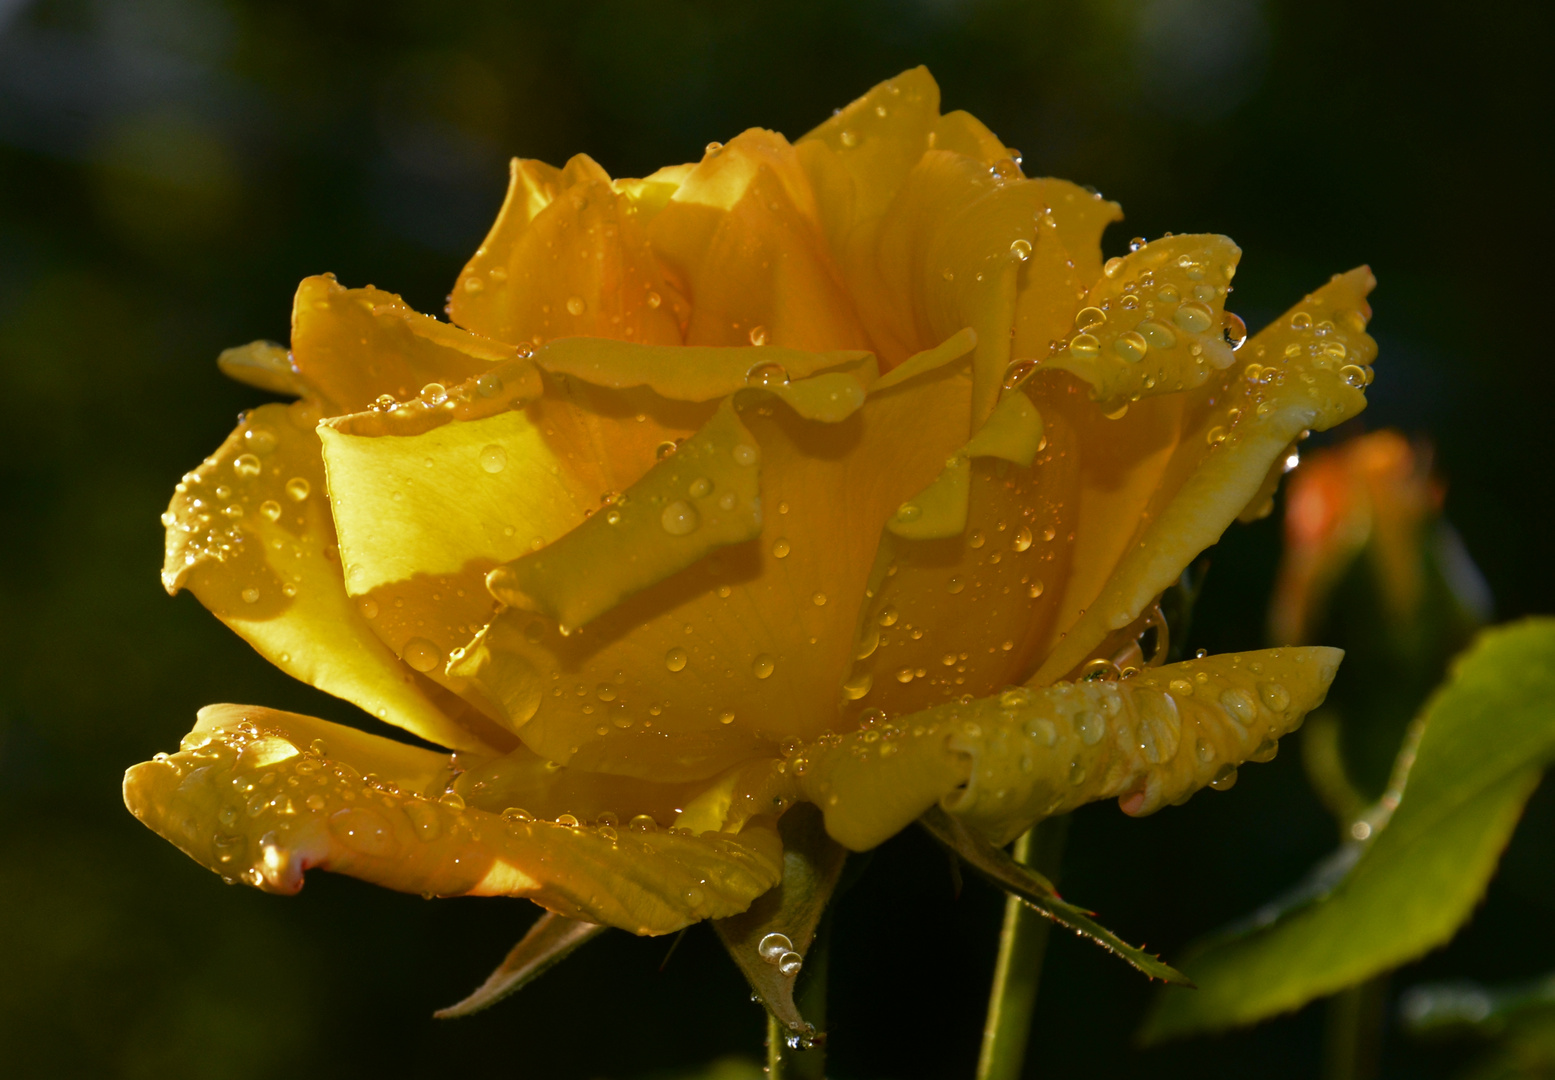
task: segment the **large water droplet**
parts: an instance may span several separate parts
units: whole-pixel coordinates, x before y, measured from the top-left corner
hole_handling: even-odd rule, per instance
[[[425,638],[411,638],[404,646],[402,657],[407,664],[418,672],[427,673],[438,667],[442,660],[442,655],[438,647]]]
[[[502,472],[507,462],[508,457],[507,452],[503,446],[496,444],[488,444],[479,451],[479,461],[482,469],[487,473],[494,474]]]
[[[758,944],[758,953],[764,961],[775,964],[784,953],[793,951],[792,941],[785,935],[780,933],[769,933],[762,938]]]
[[[684,648],[674,647],[667,651],[665,658],[666,667],[673,672],[678,672],[684,669],[688,662],[688,653]]]
[[[1128,331],[1117,338],[1114,343],[1114,351],[1125,360],[1131,362],[1138,362],[1142,360],[1147,351],[1149,346],[1146,338],[1136,331]]]
[[[700,523],[699,513],[691,504],[683,500],[676,500],[665,507],[661,515],[661,524],[665,532],[673,536],[685,536],[695,531]]]
[[[252,453],[243,453],[233,460],[233,470],[239,477],[250,478],[259,474],[262,467],[258,456]]]
[[[1257,718],[1258,710],[1257,704],[1247,690],[1232,686],[1223,691],[1219,697],[1220,703],[1233,720],[1245,726]]]
[[[307,479],[300,477],[294,477],[287,481],[285,488],[287,495],[295,501],[302,501],[308,498],[311,490],[311,485]]]
[[[773,556],[778,559],[784,558],[791,552],[791,546],[789,541],[785,538],[780,537],[774,541],[771,550]]]
[[[752,672],[756,678],[764,680],[772,675],[775,669],[775,662],[772,656],[766,653],[760,653],[752,660]]]
[[[843,692],[847,700],[857,700],[867,695],[872,687],[872,674],[867,671],[851,675],[842,685]]]
[[[799,953],[790,951],[781,955],[777,961],[777,966],[780,973],[786,976],[796,976],[801,969],[803,962],[803,958]]]
[[[1259,685],[1259,694],[1265,706],[1275,713],[1283,713],[1289,706],[1292,698],[1286,688],[1277,683],[1267,682]]]
[[[583,315],[587,306],[585,300],[580,296],[573,295],[566,300],[566,307],[568,312],[575,317]]]

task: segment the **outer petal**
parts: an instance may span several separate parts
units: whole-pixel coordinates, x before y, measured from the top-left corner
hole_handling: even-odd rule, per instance
[[[738,913],[779,880],[782,848],[773,829],[752,824],[737,834],[684,835],[646,828],[574,826],[472,809],[439,788],[447,774],[445,757],[321,722],[262,709],[224,707],[206,715],[178,753],[136,766],[125,775],[125,802],[140,819],[211,870],[284,895],[300,890],[306,869],[319,866],[404,891],[446,895],[524,896],[562,914],[646,934],[668,933],[695,921]]]
[[[692,345],[770,344],[814,351],[868,347],[869,343],[829,254],[818,223],[812,193],[792,147],[779,134],[753,129],[708,154],[689,174],[649,228],[655,250],[675,274],[693,304],[685,341]]]
[[[1216,657],[1150,669],[1122,682],[1063,683],[1035,690],[1015,688],[998,697],[946,705],[845,736],[825,738],[790,762],[806,793],[826,813],[828,833],[856,851],[881,843],[937,802],[996,843],[1005,843],[1039,819],[1101,798],[1118,797],[1125,812],[1138,815],[1184,800],[1212,781],[1228,787],[1240,762],[1272,758],[1276,742],[1323,700],[1342,653],[1330,648],[1292,648]]]
[[[292,358],[300,381],[313,389],[334,414],[364,409],[383,393],[409,399],[429,383],[453,384],[464,381],[515,355],[512,347],[470,333],[414,311],[396,295],[374,288],[348,289],[338,284],[331,274],[304,279],[295,297],[292,332]]]
[[[504,342],[538,344],[559,337],[582,335],[660,344],[680,344],[688,311],[677,290],[665,280],[645,238],[637,199],[613,185],[604,170],[581,154],[560,171],[540,163],[514,159],[508,195],[497,220],[480,249],[461,274],[449,303],[450,316],[457,324]],[[632,191],[650,204],[660,189],[674,186],[638,181]]]
[[[374,635],[361,608],[348,598],[342,579],[334,527],[327,502],[317,434],[318,405],[306,400],[286,406],[271,403],[249,413],[217,452],[181,481],[164,518],[168,534],[163,579],[170,594],[188,586],[202,603],[283,671],[433,742],[460,749],[508,748],[512,739],[403,665]]]
[[[1062,635],[1033,680],[1040,684],[1063,676],[1128,625],[1257,497],[1271,468],[1305,429],[1324,430],[1362,411],[1375,343],[1363,331],[1370,311],[1364,299],[1375,281],[1365,268],[1336,277],[1263,331],[1238,354],[1239,362],[1211,377],[1193,394],[1147,398],[1134,405],[1111,438],[1097,410],[1085,410],[1073,385],[1054,377],[1039,400],[1046,417],[1065,410],[1079,429],[1082,477],[1076,551],[1082,553],[1066,588]]]
[[[735,545],[636,593],[566,638],[546,619],[509,609],[495,620],[458,669],[504,700],[527,745],[547,757],[582,768],[669,780],[707,777],[753,756],[772,756],[783,740],[812,737],[835,722],[853,650],[853,633],[883,525],[903,501],[930,482],[968,435],[968,379],[963,362],[934,368],[872,394],[859,411],[833,423],[817,423],[767,395],[749,391],[738,396],[739,416],[759,449],[762,531],[759,540]]]

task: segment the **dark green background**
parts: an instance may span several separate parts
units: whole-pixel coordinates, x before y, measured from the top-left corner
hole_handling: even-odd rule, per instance
[[[0,494],[0,1058],[5,1075],[172,1077],[467,1075],[546,1078],[633,1077],[757,1050],[762,1018],[708,932],[693,930],[661,973],[667,941],[610,936],[506,1005],[466,1022],[435,1023],[428,1014],[475,986],[533,916],[525,902],[422,901],[320,873],[291,901],[225,886],[132,820],[117,794],[122,768],[176,742],[203,703],[246,700],[352,720],[351,710],[276,673],[187,596],[170,601],[158,586],[162,511],[177,476],[214,448],[258,393],[219,378],[212,360],[222,347],[260,337],[284,339],[296,281],[322,270],[396,291],[434,312],[499,205],[512,153],[559,162],[586,150],[615,175],[640,175],[757,124],[796,136],[880,79],[928,62],[950,108],[970,109],[1025,155],[1025,169],[1095,185],[1128,211],[1107,252],[1163,230],[1228,232],[1245,250],[1234,305],[1254,328],[1333,272],[1366,261],[1377,271],[1378,376],[1364,423],[1431,435],[1450,483],[1449,512],[1486,573],[1503,617],[1555,609],[1549,533],[1552,374],[1549,5],[1198,0],[1025,3],[966,0],[553,4],[0,0]],[[974,882],[956,900],[943,859],[915,834],[888,843],[838,912],[831,1062],[841,1078],[970,1076],[997,929],[998,898]],[[1295,752],[1246,771],[1238,788],[1135,823],[1105,804],[1077,814],[1064,884],[1120,931],[1174,956],[1188,940],[1263,901],[1331,845],[1331,826],[1305,788]],[[1320,1009],[1230,1036],[1138,1052],[1128,1041],[1152,989],[1113,957],[1055,938],[1034,1036],[1029,1076],[1316,1076]],[[1555,884],[1548,847],[1555,797],[1539,794],[1479,917],[1451,948],[1393,983],[1459,974],[1522,978],[1555,966]],[[1257,646],[1279,530],[1271,521],[1232,532],[1218,550],[1193,643],[1215,649]],[[1389,1030],[1387,1075],[1445,1076],[1460,1054],[1424,1049]]]

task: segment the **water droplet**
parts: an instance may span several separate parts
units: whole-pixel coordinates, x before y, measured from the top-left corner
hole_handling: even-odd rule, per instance
[[[768,653],[760,653],[752,660],[752,672],[757,679],[765,679],[772,675],[775,668],[774,658]]]
[[[1129,331],[1119,336],[1114,343],[1114,350],[1125,360],[1131,362],[1138,362],[1144,358],[1149,346],[1147,341],[1138,331]]]
[[[375,619],[378,615],[380,610],[379,605],[373,598],[364,596],[358,602],[358,608],[363,617],[369,620]]]
[[[436,645],[425,638],[411,638],[405,645],[401,657],[411,667],[418,672],[427,673],[437,668],[442,661],[442,654]]]
[[[910,683],[915,676],[914,670],[909,667],[905,667],[898,670],[895,676],[898,682],[903,684]]]
[[[737,465],[747,467],[754,466],[760,458],[757,448],[748,444],[737,444],[732,451],[732,456]]]
[[[803,958],[799,953],[791,951],[781,955],[776,962],[779,972],[785,976],[796,976],[802,968]]]
[[[260,512],[267,519],[273,522],[278,520],[281,515],[282,509],[280,504],[274,500],[266,500],[260,504]]]
[[[1208,307],[1195,301],[1189,301],[1178,307],[1173,316],[1173,320],[1180,328],[1193,333],[1201,333],[1207,331],[1213,323],[1213,315]]]
[[[872,687],[872,674],[867,671],[851,675],[842,685],[843,692],[847,700],[857,700],[867,695]]]
[[[262,467],[258,456],[252,453],[243,453],[233,460],[233,468],[237,475],[244,478],[250,478],[259,474]]]
[[[860,140],[858,134],[850,130],[843,130],[839,136],[839,140],[845,148],[853,148],[857,146]]]
[[[1147,320],[1139,324],[1137,330],[1151,347],[1164,349],[1174,347],[1177,341],[1176,336],[1169,328],[1157,322]]]
[[[1121,257],[1114,257],[1107,260],[1103,267],[1103,272],[1106,277],[1111,278],[1115,278],[1125,265],[1125,260]]]
[[[1078,757],[1072,760],[1069,771],[1069,781],[1072,785],[1077,786],[1083,783],[1087,775],[1087,771],[1084,764]]]
[[[1104,719],[1096,713],[1085,709],[1074,716],[1075,728],[1083,743],[1088,746],[1096,744],[1105,733],[1106,727]]]
[[[1108,316],[1101,308],[1094,306],[1087,306],[1080,309],[1075,318],[1075,327],[1078,331],[1085,332],[1093,330],[1106,322]]]
[[[1211,446],[1216,446],[1224,442],[1228,436],[1228,431],[1226,427],[1217,425],[1210,428],[1206,434],[1206,443]]]
[[[1366,370],[1359,365],[1347,364],[1340,368],[1340,374],[1349,386],[1359,389],[1364,387],[1368,382]]]
[[[570,813],[562,813],[555,818],[555,823],[561,826],[569,828],[577,828],[581,823],[578,817]]]
[[[1193,685],[1189,680],[1179,678],[1169,681],[1169,690],[1176,695],[1185,697],[1193,695]]]
[[[1259,684],[1259,695],[1264,705],[1273,712],[1282,713],[1288,708],[1291,702],[1291,695],[1281,684],[1270,682]]]
[[[421,388],[418,397],[422,404],[429,406],[435,406],[443,404],[447,399],[446,389],[442,384],[435,382],[430,382]]]
[[[758,953],[762,959],[769,963],[776,963],[783,954],[793,951],[792,941],[785,935],[780,933],[769,933],[762,938],[758,944]]]
[[[1024,730],[1028,736],[1044,747],[1050,747],[1055,744],[1057,737],[1057,729],[1051,720],[1044,717],[1034,717],[1026,722]]]
[[[661,515],[661,525],[665,532],[673,536],[687,536],[698,528],[700,520],[697,510],[689,503],[683,500],[676,500],[665,507]]]
[[[254,587],[250,587],[243,589],[241,595],[245,603],[254,604],[260,599],[260,590]]]
[[[1087,360],[1092,359],[1099,355],[1100,344],[1098,339],[1093,335],[1088,333],[1082,333],[1076,335],[1071,341],[1069,347],[1070,354],[1077,359]]]
[[[766,345],[768,340],[768,332],[766,327],[762,325],[757,325],[752,327],[748,335],[749,340],[752,346],[760,347]],[[788,381],[785,372],[784,384]]]
[[[1257,718],[1258,711],[1257,704],[1247,690],[1232,686],[1223,691],[1219,698],[1220,703],[1227,713],[1238,723],[1245,726]]]
[[[1312,318],[1307,312],[1299,311],[1292,315],[1289,325],[1293,329],[1299,331],[1304,331],[1311,328],[1312,324]]]
[[[773,543],[771,549],[772,555],[776,558],[781,559],[786,557],[791,552],[791,546],[789,541],[785,538],[779,537]]]
[[[1026,262],[1031,257],[1032,251],[1032,246],[1030,242],[1024,239],[1019,238],[1011,242],[1010,251],[1013,257],[1020,262]]]
[[[730,710],[723,710],[719,716],[719,722],[724,725],[732,724],[735,718],[734,712]]]
[[[492,474],[500,473],[504,469],[507,462],[507,452],[503,446],[496,444],[488,444],[479,451],[479,461],[482,468],[485,472]]]
[[[657,445],[655,452],[656,460],[663,460],[674,453],[678,448],[678,442],[671,440],[667,440]]]
[[[688,488],[688,494],[694,498],[702,498],[707,496],[713,489],[713,483],[708,477],[699,477],[692,480]]]
[[[889,627],[895,625],[899,618],[899,614],[896,608],[891,605],[887,605],[880,613],[878,617],[878,622],[881,627]]]
[[[1209,786],[1215,790],[1222,791],[1228,790],[1235,785],[1238,775],[1236,767],[1230,764],[1226,764],[1218,771],[1213,779],[1209,782]]]
[[[330,829],[344,845],[361,854],[374,857],[382,857],[392,854],[396,847],[392,827],[387,819],[376,810],[363,807],[350,807],[335,812],[329,819]]]
[[[634,831],[651,833],[657,831],[657,822],[651,815],[639,814],[633,816],[627,824]]]
[[[576,317],[583,315],[587,306],[585,300],[580,296],[573,295],[566,300],[566,306],[568,313]]]
[[[1222,315],[1222,325],[1224,338],[1234,351],[1240,349],[1247,339],[1248,333],[1244,320],[1234,313],[1225,310]]]
[[[685,902],[688,907],[694,910],[698,908],[704,903],[705,897],[703,891],[696,886],[692,886],[684,891],[683,896]]]
[[[287,481],[285,488],[287,495],[295,501],[302,501],[308,498],[311,490],[311,485],[307,479],[300,477],[294,477]]]
[[[651,290],[646,293],[645,302],[650,309],[656,309],[662,304],[662,298],[660,294]]]

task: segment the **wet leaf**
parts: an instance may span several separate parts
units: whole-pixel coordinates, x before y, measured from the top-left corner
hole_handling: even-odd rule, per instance
[[[498,967],[474,992],[456,1004],[437,1011],[435,1017],[445,1019],[467,1016],[487,1008],[536,979],[579,947],[603,933],[609,927],[545,911]]]
[[[1155,956],[1125,942],[1094,919],[1093,914],[1062,899],[1050,881],[1035,871],[1015,861],[1008,853],[976,835],[937,805],[922,816],[918,821],[934,838],[989,881],[1020,899],[1040,913],[1111,951],[1150,977],[1192,986],[1187,977]]]
[[[1144,1036],[1149,1041],[1254,1022],[1284,1012],[1405,963],[1448,941],[1477,904],[1528,798],[1555,750],[1555,619],[1538,619],[1488,631],[1456,664],[1452,675],[1425,710],[1416,740],[1406,744],[1407,786],[1391,790],[1398,807],[1390,815],[1356,823],[1370,834],[1348,871],[1312,879],[1318,886],[1203,943],[1184,966],[1201,991],[1194,995],[1163,995],[1145,1025]]]
[[[712,922],[715,930],[753,989],[773,1016],[793,1032],[810,1036],[815,1027],[802,1016],[794,998],[794,987],[804,958],[814,940],[820,920],[838,882],[848,851],[826,834],[822,816],[804,804],[786,814],[779,825],[784,846],[783,875],[779,885],[755,901],[747,912]]]

